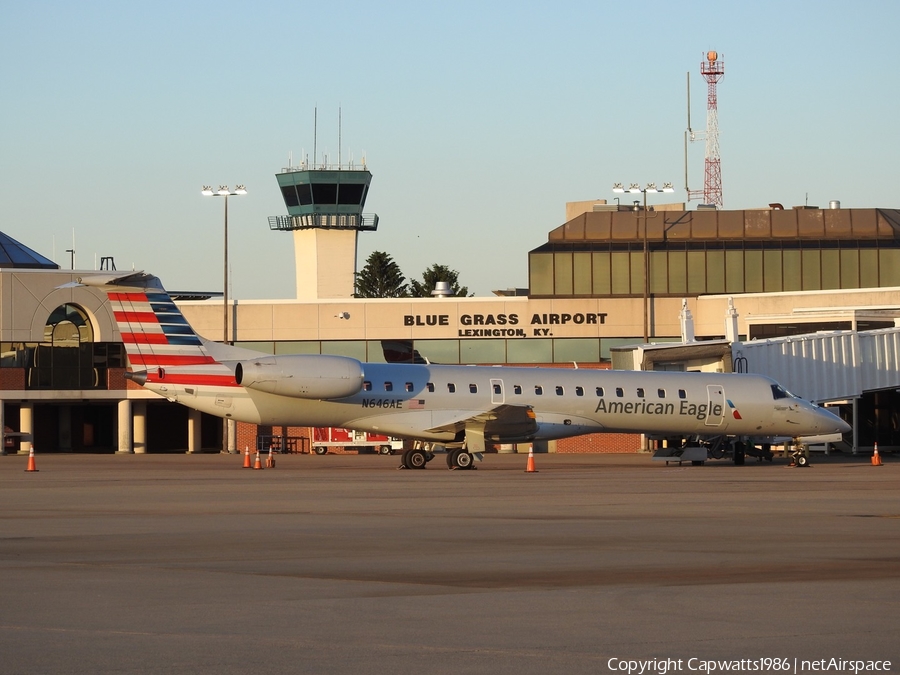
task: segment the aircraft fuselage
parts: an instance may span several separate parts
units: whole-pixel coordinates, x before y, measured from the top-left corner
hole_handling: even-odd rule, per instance
[[[454,439],[475,416],[485,423],[485,437],[496,443],[555,439],[596,432],[631,432],[662,435],[802,436],[841,431],[843,422],[827,411],[783,392],[774,381],[764,376],[743,374],[620,371],[591,369],[387,364],[363,363],[363,384],[357,393],[340,399],[322,400],[289,397],[239,386],[180,385],[162,380],[144,385],[171,400],[220,416],[257,424],[296,426],[336,426],[424,440],[445,441]],[[533,411],[533,419],[508,411]],[[233,371],[236,362],[222,362]]]

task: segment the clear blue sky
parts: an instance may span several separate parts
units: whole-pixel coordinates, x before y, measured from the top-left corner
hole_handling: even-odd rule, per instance
[[[230,200],[232,290],[238,299],[294,297],[293,249],[290,234],[269,231],[266,217],[286,213],[273,175],[293,157],[312,152],[314,108],[318,107],[318,151],[337,156],[339,107],[343,110],[343,159],[366,157],[374,178],[366,210],[380,215],[379,231],[360,235],[359,264],[375,249],[390,253],[408,277],[418,277],[432,263],[448,264],[477,295],[527,283],[527,254],[564,220],[565,201],[612,198],[613,182],[673,181],[683,195],[683,131],[686,125],[685,73],[691,72],[694,129],[704,129],[706,96],[698,65],[708,49],[724,57],[726,75],[719,87],[719,126],[725,208],[752,208],[774,202],[824,205],[836,198],[846,207],[899,207],[897,170],[900,51],[896,38],[900,7],[896,0],[704,2],[286,2],[18,2],[3,0],[0,5],[0,230],[67,267],[74,227],[78,268],[91,269],[100,256],[113,256],[119,269],[135,267],[159,275],[169,289],[222,289],[222,202],[200,196],[201,186],[244,183],[250,195]],[[702,188],[703,144],[691,146],[691,188]]]

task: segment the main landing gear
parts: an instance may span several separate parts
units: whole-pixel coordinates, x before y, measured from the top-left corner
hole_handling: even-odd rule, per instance
[[[434,454],[429,450],[418,447],[403,452],[401,462],[399,469],[424,469],[428,463],[434,458]]]
[[[466,449],[451,449],[447,454],[447,465],[450,470],[473,470],[477,468],[474,465],[474,457]]]
[[[414,448],[403,452],[399,469],[424,469],[428,463],[434,458],[433,446],[429,444],[421,444],[417,442]],[[461,447],[447,450],[446,457],[448,469],[453,470],[474,470],[474,456]]]

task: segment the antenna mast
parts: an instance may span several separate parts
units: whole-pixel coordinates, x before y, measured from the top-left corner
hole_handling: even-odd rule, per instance
[[[721,167],[719,151],[718,132],[717,97],[717,83],[724,77],[724,62],[718,58],[717,52],[710,50],[706,56],[706,60],[701,62],[700,71],[708,85],[707,108],[707,118],[704,186],[702,191],[693,191],[687,188],[687,176],[686,181],[688,201],[702,196],[704,203],[714,205],[718,208],[723,208]],[[688,128],[685,139],[689,133],[692,140],[696,140],[695,135],[690,128],[690,104],[689,81],[688,77]],[[685,141],[685,156],[687,143]],[[687,167],[687,158],[685,162]]]

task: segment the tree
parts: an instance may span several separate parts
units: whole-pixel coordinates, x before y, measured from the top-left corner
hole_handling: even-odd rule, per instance
[[[396,262],[386,252],[374,251],[368,258],[364,267],[356,275],[356,288],[355,297],[364,298],[386,298],[407,297],[409,293],[405,278]]]
[[[468,295],[468,287],[459,287],[458,278],[458,272],[450,269],[444,265],[434,264],[423,272],[421,282],[414,279],[410,279],[410,295],[413,297],[432,297],[431,293],[435,288],[437,281],[448,281],[453,296],[464,297]]]

